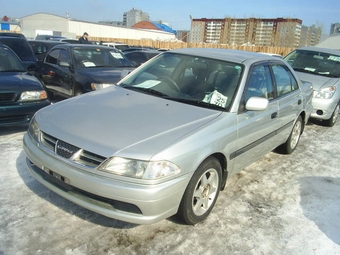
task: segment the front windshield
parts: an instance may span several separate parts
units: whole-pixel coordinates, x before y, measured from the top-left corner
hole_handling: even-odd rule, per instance
[[[75,48],[73,51],[74,61],[76,68],[84,68],[107,67],[132,67],[132,64],[126,59],[122,53],[118,51],[113,49],[109,49],[105,50],[97,48]]]
[[[24,72],[26,71],[20,59],[12,52],[7,48],[3,47],[0,47],[0,72]]]
[[[292,66],[295,71],[310,73],[312,73],[323,76],[336,78],[340,78],[340,54],[332,54],[316,51],[296,50],[285,57],[285,60]]]
[[[243,67],[241,65],[229,62],[193,56],[178,54],[170,52],[166,52],[157,56],[152,60],[145,64],[135,72],[119,83],[119,86],[149,94],[203,107],[225,110],[229,110],[237,88],[239,83]]]

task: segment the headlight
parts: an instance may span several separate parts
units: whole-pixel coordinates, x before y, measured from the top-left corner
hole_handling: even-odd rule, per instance
[[[35,117],[34,115],[30,122],[28,129],[28,132],[34,140],[38,142],[39,140],[39,127],[35,119]]]
[[[91,86],[92,90],[98,90],[103,89],[114,85],[116,84],[102,83],[104,84],[96,83],[91,83]]]
[[[47,94],[45,90],[41,90],[43,91],[26,91],[22,92],[20,97],[19,100],[19,101],[23,102],[24,101],[36,101],[38,100],[47,99]]]
[[[330,99],[332,98],[335,93],[336,89],[336,87],[332,86],[331,87],[327,87],[322,89],[318,92],[316,93],[315,98]]]
[[[113,157],[101,166],[98,170],[108,172],[114,174],[130,177],[142,179],[158,179],[172,175],[174,175],[180,172],[180,168],[176,165],[168,161],[143,161],[123,158]]]

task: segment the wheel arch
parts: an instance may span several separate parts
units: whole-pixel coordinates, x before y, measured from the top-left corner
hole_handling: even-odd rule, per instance
[[[224,190],[226,183],[228,175],[227,162],[227,160],[224,154],[220,153],[215,153],[211,155],[209,155],[215,157],[219,162],[221,166],[222,170],[221,190]]]

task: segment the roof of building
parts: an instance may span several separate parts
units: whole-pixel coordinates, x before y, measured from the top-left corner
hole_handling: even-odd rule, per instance
[[[163,31],[175,34],[177,33],[176,30],[174,30],[168,26],[164,24],[162,24],[155,22],[149,22],[151,23],[158,28]]]
[[[315,46],[324,48],[328,48],[333,49],[340,50],[340,33],[335,33],[337,34],[333,34],[327,38],[323,41],[316,45]]]
[[[143,21],[139,21],[130,28],[141,29],[157,30],[161,31],[174,34],[176,35],[177,31],[170,28],[170,27],[164,24],[161,24],[157,22]]]

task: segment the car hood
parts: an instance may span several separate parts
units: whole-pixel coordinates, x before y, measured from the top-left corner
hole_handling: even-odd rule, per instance
[[[299,77],[302,81],[306,81],[312,83],[313,87],[313,90],[319,91],[322,87],[332,86],[337,82],[339,81],[339,78],[332,78],[319,75],[312,74],[301,72],[297,72],[297,73]]]
[[[127,67],[111,68],[103,68],[100,67],[96,68],[86,68],[78,69],[78,74],[88,77],[95,82],[102,83],[116,83],[120,80],[127,74],[135,69],[135,68],[131,67]]]
[[[55,137],[73,145],[106,157],[114,155],[120,155],[126,157],[136,157],[137,153],[140,159],[148,159],[165,147],[220,115],[221,111],[213,110],[185,104],[156,97],[114,86],[106,89],[86,94],[57,103],[38,112],[36,119],[41,130]]]
[[[0,72],[0,91],[12,91],[19,92],[31,90],[43,90],[43,88],[40,82],[33,76],[26,74],[28,73],[22,72]]]

